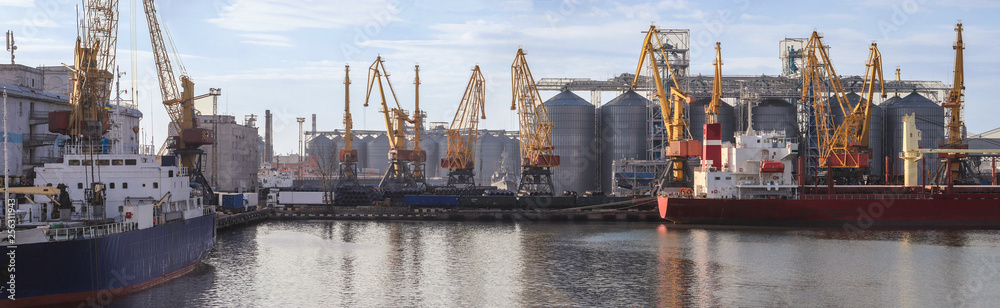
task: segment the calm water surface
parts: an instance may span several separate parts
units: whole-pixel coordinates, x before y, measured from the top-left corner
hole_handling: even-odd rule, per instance
[[[562,223],[390,222],[350,221],[271,221],[219,233],[217,245],[193,273],[146,291],[115,299],[112,307],[369,307],[430,306],[434,307],[575,306],[621,307],[626,306],[752,306],[757,307],[810,306],[994,306],[1000,303],[1000,231],[869,231],[854,234],[836,230],[679,227],[655,223]]]

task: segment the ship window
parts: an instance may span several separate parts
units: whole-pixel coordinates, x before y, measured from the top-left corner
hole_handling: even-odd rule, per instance
[[[153,188],[155,189],[159,187],[158,182],[153,182]]]
[[[123,160],[120,159],[116,159],[111,161],[112,165],[119,166],[124,164]]]
[[[720,180],[720,177],[716,177],[714,178],[716,181]]]
[[[83,189],[83,183],[78,183],[77,187],[79,188],[77,189]]]
[[[69,160],[69,163],[67,163],[71,166],[79,166],[80,164],[80,160]]]
[[[90,166],[92,165],[92,161],[90,160],[83,160],[82,163],[83,166]]]
[[[127,182],[123,182],[122,185],[122,189],[126,189],[128,188],[128,184]]]
[[[168,170],[168,177],[173,177],[174,173],[173,174],[173,170]]]
[[[136,160],[134,159],[127,159],[123,162],[125,162],[125,165],[136,165]]]
[[[109,183],[109,189],[115,189],[115,184],[116,183],[113,182]]]
[[[726,177],[726,180],[731,180],[731,177]]]
[[[105,159],[102,159],[97,161],[97,165],[102,166],[106,166],[110,165],[110,161]]]

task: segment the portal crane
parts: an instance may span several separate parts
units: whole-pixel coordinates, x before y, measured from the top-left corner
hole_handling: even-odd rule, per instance
[[[802,76],[802,89],[801,102],[813,107],[819,153],[817,159],[820,167],[828,169],[827,173],[829,177],[833,177],[835,172],[840,175],[838,179],[850,181],[856,181],[861,178],[860,171],[868,168],[868,154],[849,150],[860,148],[860,143],[848,142],[846,134],[838,135],[838,128],[833,121],[830,104],[834,103],[839,104],[846,118],[853,113],[854,107],[844,94],[840,80],[827,53],[827,46],[822,43],[822,36],[814,30],[805,48],[805,65]]]
[[[962,111],[964,103],[964,61],[963,57],[965,47],[962,35],[963,26],[960,21],[955,28],[957,35],[956,41],[953,46],[955,53],[955,64],[953,82],[953,87],[941,107],[947,108],[949,112],[948,133],[947,143],[940,148],[946,149],[968,149],[968,145],[964,139],[963,132],[965,128],[963,121]],[[964,175],[969,175],[973,173],[967,159],[969,153],[950,152],[948,153],[939,153],[939,157],[947,160],[945,174],[948,185],[952,185],[957,181],[961,183],[969,182]]]
[[[449,169],[447,186],[452,187],[475,187],[474,172],[475,150],[478,133],[479,118],[486,119],[484,101],[485,103],[485,80],[477,64],[473,71],[464,94],[460,102],[454,118],[447,132],[448,144],[447,157],[441,159],[441,168]]]
[[[214,143],[214,136],[211,130],[199,127],[196,118],[195,99],[202,97],[220,95],[220,90],[216,88],[210,89],[210,94],[194,97],[194,84],[181,65],[181,86],[179,90],[158,18],[153,0],[143,0],[144,9],[147,19],[152,47],[163,103],[171,120],[171,126],[177,134],[172,140],[170,147],[178,158],[181,166],[189,170],[192,181],[201,184],[205,196],[211,204],[215,204],[215,194],[201,172],[201,158],[204,154],[200,146]]]
[[[687,158],[701,156],[701,142],[692,139],[687,128],[689,124],[684,111],[684,105],[692,103],[692,99],[684,92],[677,88],[678,84],[667,56],[662,49],[664,45],[659,39],[659,29],[651,25],[644,40],[639,59],[634,79],[631,86],[632,90],[637,87],[644,63],[648,60],[653,72],[653,77],[656,89],[656,96],[659,103],[669,143],[667,150],[667,155],[671,161],[665,181],[660,187],[690,186],[690,181],[692,177],[687,171]],[[660,74],[660,64],[656,57],[658,53],[670,76],[669,98]]]
[[[869,157],[869,137],[871,118],[871,110],[874,105],[873,100],[875,91],[880,92],[882,98],[886,98],[881,61],[881,55],[875,42],[870,45],[870,54],[866,64],[866,72],[859,102],[850,109],[843,109],[845,113],[843,123],[836,128],[825,153],[827,165],[839,168],[856,169],[855,176],[863,175],[858,173],[868,168]]]
[[[360,186],[358,182],[357,173],[358,150],[354,149],[352,144],[353,138],[352,133],[353,123],[350,111],[349,97],[349,90],[351,82],[349,76],[349,65],[345,65],[345,73],[344,86],[345,84],[344,117],[345,133],[343,138],[344,144],[344,148],[339,153],[340,166],[337,187]]]
[[[73,74],[73,84],[69,98],[70,110],[51,112],[49,118],[49,131],[69,135],[73,143],[77,144],[84,153],[101,153],[100,147],[97,143],[110,128],[108,113],[105,107],[110,99],[111,85],[114,75],[111,71],[114,67],[117,37],[118,13],[118,0],[90,0],[85,3],[84,15],[85,31],[77,40],[74,50],[74,66],[70,68]]]
[[[550,168],[560,166],[560,160],[558,155],[553,155],[553,149],[551,137],[552,124],[544,107],[526,60],[524,51],[520,47],[511,66],[512,84],[512,101],[511,110],[518,110],[521,159],[521,177],[518,187],[519,194],[538,195],[551,195],[555,191],[551,178],[552,172]]]
[[[722,91],[721,70],[722,63],[721,54],[721,46],[720,42],[716,42],[716,58],[714,63],[715,69],[713,81],[713,88],[710,103],[705,108],[706,121],[702,130],[703,133],[702,168],[714,168],[718,170],[722,168],[722,153],[721,149],[722,143],[721,125],[718,121],[718,115],[719,109],[722,103],[721,99],[723,95]]]
[[[388,157],[390,163],[385,175],[379,184],[379,188],[385,190],[398,188],[402,189],[411,188],[421,189],[425,188],[425,184],[416,180],[410,166],[412,162],[426,162],[426,153],[422,151],[412,150],[406,146],[405,122],[413,122],[400,106],[384,68],[384,62],[379,55],[376,60],[369,68],[367,93],[364,107],[368,106],[371,96],[373,87],[378,83],[378,93],[382,108],[379,112],[384,114],[385,125],[390,146]],[[389,109],[384,88],[388,88],[396,107]],[[383,85],[383,77],[385,77],[385,87]]]
[[[722,88],[722,83],[721,79],[722,73],[721,67],[723,63],[721,57],[721,43],[716,41],[716,58],[714,63],[715,70],[713,80],[713,89],[710,103],[705,107],[706,123],[709,124],[718,124],[718,116],[719,108],[722,103],[721,99],[723,95]]]

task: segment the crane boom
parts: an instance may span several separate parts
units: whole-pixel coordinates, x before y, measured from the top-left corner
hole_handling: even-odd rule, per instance
[[[478,129],[479,119],[485,119],[485,80],[478,65],[476,65],[470,78],[453,120],[447,132],[448,144],[447,157],[441,159],[441,168],[450,169],[447,185],[451,186],[462,185],[475,186],[474,175],[475,148],[478,135]]]
[[[351,82],[349,76],[350,67],[345,64],[345,74],[344,83],[345,87],[344,112],[344,118],[343,122],[345,126],[345,133],[343,138],[344,144],[344,149],[342,149],[339,156],[341,162],[356,162],[358,158],[357,150],[354,149],[352,144],[353,138],[352,132],[353,124],[352,116],[350,110],[350,99],[349,92]]]
[[[554,190],[551,178],[551,172],[550,167],[558,167],[560,164],[559,155],[553,155],[553,149],[551,137],[552,124],[544,107],[526,60],[524,51],[520,47],[511,66],[512,92],[512,101],[511,110],[518,110],[522,174],[518,190],[523,193],[530,194],[552,194]]]

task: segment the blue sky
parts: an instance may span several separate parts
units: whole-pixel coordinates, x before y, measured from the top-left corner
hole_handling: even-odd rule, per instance
[[[240,119],[246,114],[259,114],[262,128],[265,108],[275,113],[276,152],[289,153],[297,147],[295,118],[317,113],[319,130],[342,129],[344,63],[352,65],[351,99],[356,128],[384,129],[376,106],[363,107],[368,65],[381,53],[401,104],[408,110],[413,106],[413,64],[421,64],[421,106],[433,121],[450,121],[474,65],[480,65],[488,83],[487,118],[480,127],[515,129],[514,115],[510,109],[510,64],[519,45],[523,47],[535,78],[568,77],[603,79],[635,70],[642,34],[652,22],[663,28],[692,29],[691,74],[711,74],[714,41],[723,42],[724,74],[779,74],[778,41],[786,37],[807,37],[815,29],[823,33],[838,73],[845,75],[862,74],[870,42],[878,42],[887,72],[900,65],[904,79],[937,80],[952,84],[954,25],[960,18],[965,25],[967,106],[966,122],[970,132],[980,132],[998,127],[994,116],[996,99],[988,91],[1000,82],[1000,32],[1000,1],[881,0],[855,1],[621,1],[553,0],[448,1],[174,0],[159,2],[160,22],[167,25],[199,95],[212,87],[222,88],[219,109]],[[17,63],[33,66],[70,63],[75,35],[75,0],[0,0],[0,29],[14,30],[18,44]],[[159,99],[144,16],[138,17],[137,49],[140,109],[146,114],[143,128],[158,147],[165,136],[167,117]],[[130,65],[131,0],[120,1],[118,64],[127,69]],[[545,99],[557,93],[543,92]]]

